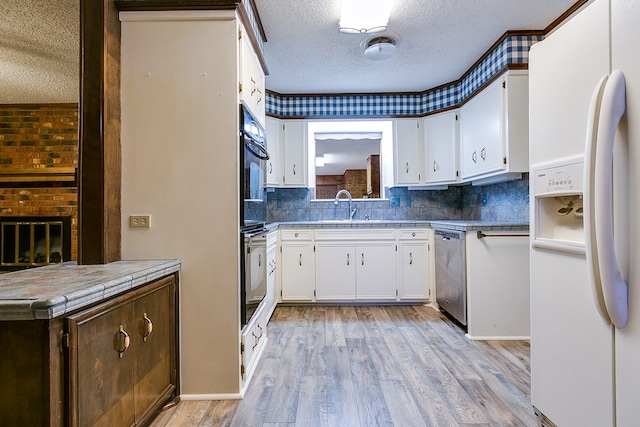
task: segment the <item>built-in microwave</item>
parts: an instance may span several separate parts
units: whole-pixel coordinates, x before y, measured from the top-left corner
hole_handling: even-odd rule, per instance
[[[248,229],[263,226],[266,221],[266,213],[267,207],[265,185],[265,166],[268,159],[266,132],[245,107],[240,105],[240,165],[242,165],[240,180],[240,203],[240,223],[241,229]]]

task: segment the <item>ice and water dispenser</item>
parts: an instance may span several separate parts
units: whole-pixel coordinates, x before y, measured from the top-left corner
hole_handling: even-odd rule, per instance
[[[584,241],[583,208],[583,156],[579,156],[554,162],[531,166],[531,171],[534,211],[532,225],[532,247],[580,254],[585,254]]]

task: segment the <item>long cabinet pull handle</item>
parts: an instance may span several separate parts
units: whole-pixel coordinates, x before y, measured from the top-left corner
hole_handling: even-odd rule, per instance
[[[302,254],[299,254],[299,265],[302,266]]]
[[[293,175],[296,175],[296,166],[297,165],[293,164]]]
[[[351,254],[347,253],[346,260],[347,261],[346,264],[348,267],[350,264],[350,255]]]
[[[487,148],[483,147],[480,153],[480,158],[481,156],[482,160],[486,160],[486,149]]]
[[[143,336],[143,341],[147,342],[146,341],[148,337],[149,337],[153,330],[153,325],[152,321],[148,318],[147,313],[143,313],[143,319],[145,323],[145,332]]]
[[[119,358],[123,358],[123,353],[129,348],[130,342],[130,338],[128,333],[124,330],[122,325],[120,325],[118,334],[117,335],[117,343],[118,341],[117,347],[117,351],[119,354]]]
[[[271,174],[273,169],[272,164],[270,161],[268,168],[268,173]]]
[[[437,165],[435,159],[433,162],[433,171],[436,172],[437,170]]]
[[[365,261],[365,257],[363,252],[361,255],[361,265],[364,266]]]
[[[477,163],[477,151],[474,151],[472,154],[471,158],[472,158],[473,163]]]
[[[258,267],[261,267],[262,260],[261,259],[261,254],[258,254]]]
[[[412,265],[413,263],[413,259],[412,252],[409,253],[410,256],[409,259],[410,257],[409,262],[410,260],[409,264]]]
[[[406,162],[406,173],[409,173],[409,164],[410,163]]]

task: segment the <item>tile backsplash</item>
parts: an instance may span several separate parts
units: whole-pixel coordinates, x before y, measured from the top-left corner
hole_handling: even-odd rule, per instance
[[[354,201],[352,206],[357,209],[354,219],[361,220],[366,218],[384,220],[477,220],[515,222],[529,222],[529,185],[528,174],[523,174],[523,179],[514,181],[475,187],[470,185],[452,186],[445,190],[409,190],[405,187],[400,187],[388,189],[389,199],[370,201]],[[337,207],[332,200],[313,200],[313,192],[308,188],[285,189],[271,189],[267,194],[267,222],[331,220],[332,219],[349,219],[347,198],[342,197]]]

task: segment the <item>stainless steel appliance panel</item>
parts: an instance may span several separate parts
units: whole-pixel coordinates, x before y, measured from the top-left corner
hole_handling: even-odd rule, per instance
[[[465,247],[465,232],[434,229],[435,239],[435,267],[436,289],[436,302],[440,307],[456,319],[463,325],[467,326],[466,270]]]

